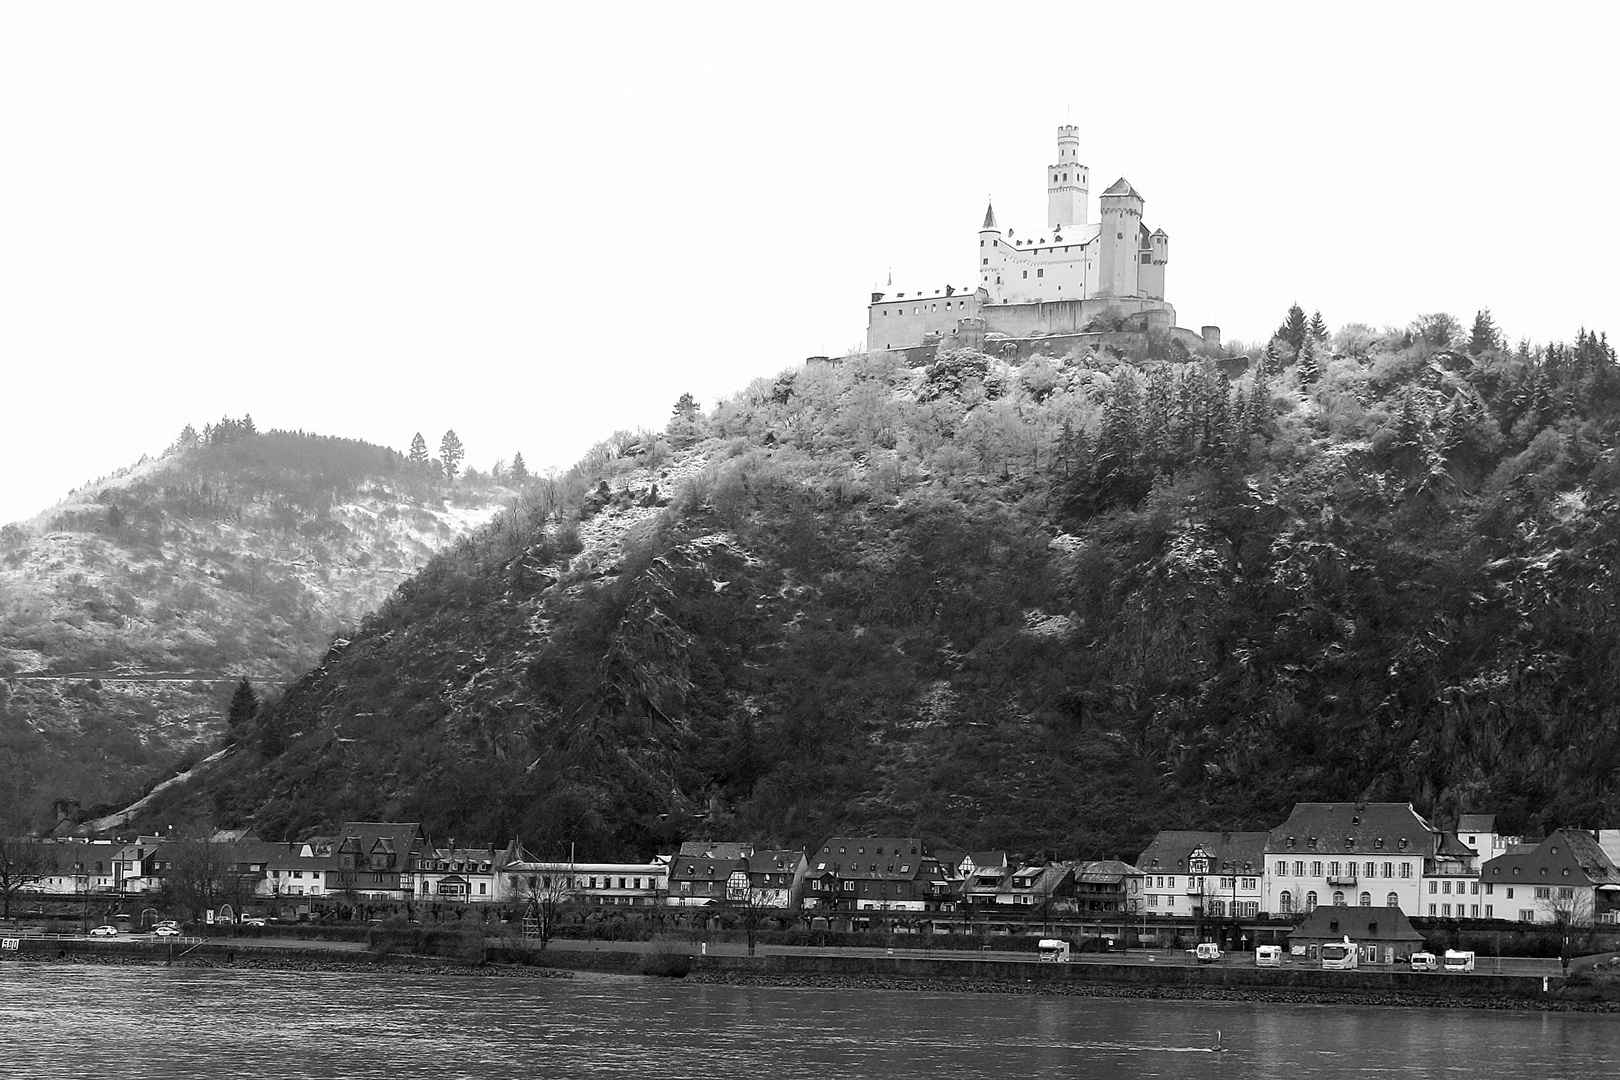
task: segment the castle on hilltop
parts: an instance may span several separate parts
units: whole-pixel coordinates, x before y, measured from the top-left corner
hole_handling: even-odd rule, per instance
[[[1037,337],[1047,349],[1053,336],[1108,343],[1109,332],[1139,335],[1157,331],[1189,348],[1218,348],[1219,328],[1206,325],[1199,334],[1176,326],[1176,310],[1165,300],[1165,271],[1169,258],[1169,236],[1161,227],[1150,232],[1143,219],[1144,199],[1123,176],[1101,193],[1099,221],[1089,221],[1089,168],[1079,162],[1077,127],[1068,124],[1058,129],[1058,161],[1047,168],[1048,218],[1045,228],[1021,235],[999,226],[992,203],[979,230],[977,283],[910,290],[889,285],[871,294],[867,340],[869,351],[970,347],[984,348],[987,337],[1001,352],[1016,353]]]

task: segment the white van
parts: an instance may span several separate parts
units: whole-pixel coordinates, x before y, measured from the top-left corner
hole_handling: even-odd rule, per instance
[[[1039,939],[1038,944],[1039,961],[1044,962],[1069,962],[1071,958],[1071,946],[1067,940],[1059,939]]]
[[[1196,961],[1200,963],[1213,963],[1218,961],[1222,954],[1217,943],[1199,943],[1194,951]]]
[[[1475,968],[1475,954],[1471,951],[1457,951],[1448,949],[1444,954],[1443,961],[1443,969],[1447,972],[1472,972]]]
[[[1275,945],[1260,945],[1255,949],[1255,962],[1257,967],[1282,967],[1282,947]]]
[[[1411,955],[1410,960],[1411,971],[1417,972],[1438,971],[1440,966],[1438,959],[1434,954],[1426,952],[1418,952]]]

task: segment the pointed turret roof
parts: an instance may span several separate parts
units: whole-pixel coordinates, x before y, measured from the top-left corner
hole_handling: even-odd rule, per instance
[[[1125,178],[1121,178],[1103,192],[1104,196],[1122,195],[1141,199],[1142,197]]]
[[[993,208],[993,204],[987,204],[987,210],[981,231],[1000,231],[996,221]]]

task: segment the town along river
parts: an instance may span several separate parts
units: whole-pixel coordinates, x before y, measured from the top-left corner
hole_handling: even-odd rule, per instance
[[[740,987],[604,976],[557,979],[485,978],[449,975],[248,970],[0,962],[0,1074],[6,1077],[201,1078],[378,1077],[636,1077],[771,1080],[850,1078],[1088,1077],[1100,1080],[1402,1076],[1576,1077],[1603,1074],[1620,1058],[1620,1017],[1591,1014],[1190,1002],[1092,997]],[[1226,1051],[1209,1053],[1218,1028]]]

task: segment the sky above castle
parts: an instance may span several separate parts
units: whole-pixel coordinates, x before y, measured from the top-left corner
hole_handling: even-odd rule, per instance
[[[30,516],[86,481],[165,447],[183,425],[251,412],[258,424],[363,438],[399,448],[454,427],[480,470],[521,450],[531,468],[565,467],[613,429],[662,425],[683,391],[705,404],[814,355],[841,353],[863,341],[868,290],[884,278],[942,285],[970,279],[987,195],[1005,227],[1040,229],[1057,125],[1075,123],[1096,194],[1123,175],[1145,196],[1147,222],[1171,235],[1167,295],[1184,326],[1219,323],[1227,340],[1263,340],[1295,300],[1330,323],[1405,324],[1421,312],[1490,309],[1511,338],[1570,339],[1581,325],[1618,332],[1611,263],[1620,240],[1620,215],[1608,179],[1616,8],[1589,4],[1582,13],[1507,5],[1175,5],[1145,10],[1072,2],[993,11],[980,5],[761,7],[757,5],[321,4],[7,5],[0,21],[0,399],[14,462],[0,488],[0,523]]]

